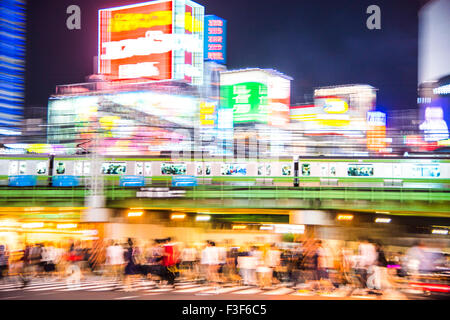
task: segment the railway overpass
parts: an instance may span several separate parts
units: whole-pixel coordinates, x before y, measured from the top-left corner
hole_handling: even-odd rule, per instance
[[[387,212],[391,214],[450,218],[450,189],[407,189],[399,187],[283,187],[227,186],[171,187],[146,188],[108,186],[104,191],[107,208],[124,209],[136,207],[159,210],[196,209],[219,209],[232,211],[242,209],[289,210],[339,210],[369,212]],[[60,188],[35,186],[37,187],[0,187],[0,208],[52,207],[67,208],[84,208],[88,191],[82,187],[70,187]]]

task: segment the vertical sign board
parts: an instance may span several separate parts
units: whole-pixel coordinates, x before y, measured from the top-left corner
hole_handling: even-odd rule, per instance
[[[207,61],[211,61],[222,64],[226,64],[226,20],[225,20],[214,15],[205,15],[205,25],[204,32],[205,30],[204,43],[204,59]]]
[[[194,84],[202,83],[203,65],[203,60],[199,61],[196,55],[203,56],[203,16],[204,8],[196,3],[186,0],[159,0],[138,4],[99,10],[99,30],[98,65],[99,73],[108,75],[115,80],[146,78],[150,80],[178,80],[183,79]]]
[[[371,111],[367,113],[367,149],[378,152],[383,152],[386,147],[386,114],[382,112],[375,111]]]
[[[268,87],[269,109],[268,124],[272,126],[282,127],[288,124],[290,119],[290,80],[281,77],[273,76],[269,76],[269,82]]]

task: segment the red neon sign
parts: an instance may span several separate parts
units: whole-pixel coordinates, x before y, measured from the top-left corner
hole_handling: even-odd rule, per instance
[[[168,35],[172,35],[172,1],[149,3],[144,5],[128,6],[99,10],[99,73],[109,75],[114,79],[148,78],[154,80],[166,80],[172,78],[172,51],[170,47],[164,44],[168,42]]]

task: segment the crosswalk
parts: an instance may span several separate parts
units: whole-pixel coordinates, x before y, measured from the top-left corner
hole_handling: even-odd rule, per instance
[[[153,281],[144,279],[135,279],[131,285],[132,292],[136,294],[155,296],[165,294],[221,295],[252,295],[275,296],[285,296],[289,295],[296,296],[315,296],[314,292],[309,292],[283,286],[276,286],[269,288],[259,288],[254,286],[238,285],[215,286],[208,284],[200,284],[196,282],[184,281],[177,282],[175,286],[161,285]],[[16,283],[0,284],[0,299],[6,295],[13,295],[15,290],[17,292],[38,294],[48,292],[68,293],[73,292],[123,292],[127,289],[123,283],[113,280],[96,278],[84,279],[76,284],[68,284],[65,280],[49,279],[51,280],[38,279],[34,280],[24,288],[21,288],[21,283]],[[331,293],[323,296],[339,298],[344,298],[347,296],[338,292]],[[374,297],[364,297],[364,299],[377,299]]]

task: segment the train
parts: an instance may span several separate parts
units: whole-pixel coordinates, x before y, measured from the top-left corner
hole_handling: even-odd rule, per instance
[[[28,154],[0,156],[0,185],[14,187],[44,186],[51,187],[80,187],[88,184],[92,175],[101,176],[105,186],[137,187],[162,185],[180,186],[217,185],[305,187],[309,186],[360,187],[444,188],[450,187],[450,159],[445,157],[421,158],[389,158],[313,157],[304,157],[299,156],[274,158],[246,159],[225,159],[221,157],[202,157],[197,159],[193,156],[184,158],[167,156],[106,156],[94,161],[91,155],[59,155]]]

